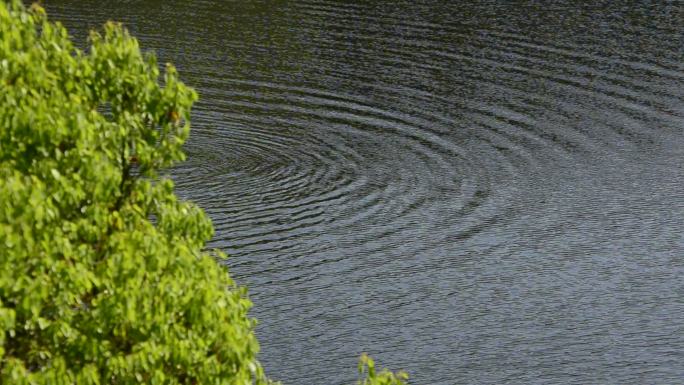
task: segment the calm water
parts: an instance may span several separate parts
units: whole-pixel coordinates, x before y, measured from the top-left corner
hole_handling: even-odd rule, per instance
[[[188,161],[173,172],[182,196],[197,201],[212,216],[217,232],[213,245],[232,254],[231,271],[252,290],[264,363],[272,376],[289,384],[351,384],[358,355],[365,350],[385,366],[410,371],[414,384],[681,384],[684,380],[684,8],[683,2],[575,2],[325,1],[45,1],[47,10],[83,42],[84,31],[109,19],[124,21],[146,48],[154,49],[163,61],[176,62],[186,82],[197,88],[202,98],[195,109]]]

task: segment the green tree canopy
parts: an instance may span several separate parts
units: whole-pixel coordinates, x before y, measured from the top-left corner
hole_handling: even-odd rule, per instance
[[[190,107],[198,95],[179,81],[175,68],[167,64],[162,76],[154,56],[141,54],[137,41],[115,22],[106,24],[102,33],[91,32],[87,51],[76,49],[61,24],[48,22],[43,9],[35,5],[28,11],[17,1],[0,5],[0,383],[35,384],[262,384],[269,383],[256,357],[259,349],[254,333],[255,322],[247,315],[251,305],[244,288],[238,287],[217,259],[226,257],[220,252],[204,250],[214,231],[209,219],[199,207],[176,198],[172,181],[159,174],[161,170],[185,158],[181,147],[188,136]],[[362,384],[400,384],[404,377],[385,372],[375,373],[373,361],[363,357],[360,369],[366,376]]]

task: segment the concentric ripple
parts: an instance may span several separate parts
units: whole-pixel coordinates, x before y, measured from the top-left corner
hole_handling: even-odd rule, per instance
[[[189,144],[190,161],[178,169],[180,187],[197,184],[204,180],[231,182],[226,184],[205,183],[202,193],[193,197],[210,206],[216,206],[218,196],[220,212],[231,230],[226,246],[238,249],[255,244],[267,249],[286,244],[289,239],[299,243],[298,235],[314,233],[324,224],[328,232],[343,231],[351,227],[367,227],[366,235],[373,238],[392,237],[416,231],[416,218],[399,227],[400,219],[414,217],[448,196],[451,221],[474,211],[484,203],[489,193],[487,170],[479,169],[472,155],[457,143],[444,137],[444,133],[458,123],[446,116],[388,111],[370,104],[367,98],[343,95],[302,87],[279,85],[270,83],[233,80],[218,81],[214,78],[214,84],[230,90],[230,97],[214,95],[215,89],[205,88],[205,95],[216,100],[227,100],[226,106],[199,114],[207,119],[202,126],[213,127],[219,124],[213,117],[218,116],[235,124],[234,128],[210,129],[206,136],[212,139],[197,146]],[[208,162],[202,156],[193,156],[194,152],[222,154],[231,147],[230,158],[219,162]],[[255,89],[261,90],[262,99],[254,101]],[[431,231],[426,226],[439,224],[422,223],[422,232]],[[269,238],[262,235],[264,226],[269,226]],[[219,219],[215,224],[220,228],[225,224]],[[504,165],[511,163],[503,157]],[[407,161],[413,166],[405,169]],[[233,179],[224,178],[232,173]]]
[[[684,336],[681,332],[684,255],[684,42],[681,35],[684,8],[676,2],[622,4],[618,2],[462,2],[408,1],[344,2],[335,0],[147,2],[99,3],[91,1],[48,3],[48,10],[84,42],[85,30],[109,19],[123,20],[162,61],[176,62],[184,79],[202,96],[193,112],[193,135],[186,147],[189,160],[172,171],[180,194],[206,208],[217,230],[212,245],[231,253],[231,272],[248,285],[255,300],[264,364],[275,378],[291,384],[352,383],[357,355],[366,350],[387,366],[409,370],[415,383],[436,384],[471,383],[676,383],[683,378]]]

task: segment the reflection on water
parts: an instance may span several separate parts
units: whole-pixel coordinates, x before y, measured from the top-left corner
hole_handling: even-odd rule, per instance
[[[185,80],[200,91],[188,161],[173,172],[181,194],[206,208],[218,231],[213,245],[232,254],[232,272],[252,290],[264,361],[271,375],[290,384],[353,383],[356,358],[364,350],[389,367],[409,370],[415,384],[492,383],[675,383],[684,378],[684,188],[684,44],[681,33],[684,7],[680,3],[596,2],[580,7],[573,2],[501,2],[373,1],[360,4],[329,0],[287,1],[101,2],[89,1],[46,1],[47,10],[83,40],[84,31],[109,19],[123,20],[146,47],[178,65]]]

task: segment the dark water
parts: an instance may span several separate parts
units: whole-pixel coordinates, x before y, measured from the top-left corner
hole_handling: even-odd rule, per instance
[[[187,149],[190,159],[174,171],[181,195],[198,202],[213,218],[217,232],[213,245],[232,254],[231,271],[252,290],[264,363],[272,376],[289,384],[350,384],[356,379],[355,366],[359,353],[367,351],[385,366],[410,371],[414,384],[682,384],[684,375],[684,2],[568,2],[329,1],[44,1],[54,19],[63,20],[77,38],[108,19],[123,20],[146,47],[178,65],[185,80],[202,94],[194,113],[194,132]]]

